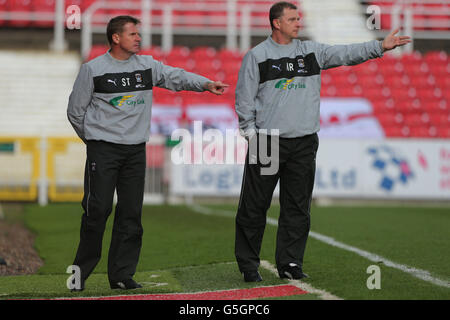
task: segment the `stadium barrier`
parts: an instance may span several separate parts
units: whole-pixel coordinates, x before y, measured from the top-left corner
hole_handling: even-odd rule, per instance
[[[0,137],[0,200],[17,201],[33,201],[37,199],[38,192],[38,181],[40,177],[41,158],[40,139],[32,137]]]
[[[450,139],[345,139],[321,138],[317,159],[316,177],[313,197],[318,198],[401,199],[434,200],[448,200],[450,196]],[[45,205],[49,202],[80,202],[83,195],[84,166],[86,157],[85,145],[78,138],[72,137],[0,137],[0,201],[30,201]],[[246,151],[246,143],[238,140],[232,149],[223,144],[214,147],[211,143],[203,144],[203,152],[194,154],[193,163],[186,163],[174,161],[176,155],[183,146],[179,143],[176,148],[163,136],[152,136],[146,147],[147,163],[144,203],[163,203],[167,197],[173,199],[180,196],[188,199],[194,196],[239,197],[242,180],[243,165]],[[273,195],[278,196],[278,187]],[[198,149],[189,147],[185,150]],[[221,154],[222,160],[216,157]]]
[[[83,194],[83,186],[85,157],[85,146],[79,138],[73,137],[51,137],[47,139],[47,167],[48,189],[48,200],[54,202],[78,202],[82,200]]]
[[[10,137],[0,137],[0,201],[22,201],[37,202],[41,205],[45,205],[49,202],[81,202],[83,195],[84,171],[86,156],[86,146],[78,137],[28,137],[12,136]],[[152,136],[147,144],[147,162],[145,192],[144,203],[160,203],[164,201],[163,190],[164,178],[165,149],[164,145],[166,140],[160,136]]]
[[[390,200],[405,200],[410,199],[430,201],[450,199],[450,139],[350,139],[322,138],[320,142],[320,146],[317,154],[316,175],[313,197],[317,198]],[[203,159],[196,159],[197,164],[172,163],[170,187],[170,193],[172,197],[180,196],[189,199],[195,196],[202,197],[212,196],[239,197],[242,184],[243,160],[235,163],[225,163],[220,159],[214,163],[210,161],[205,162],[206,148],[212,149],[210,145],[205,145]],[[237,149],[247,147],[242,145],[236,145],[236,154],[243,153]],[[275,198],[280,194],[277,186],[274,193]]]

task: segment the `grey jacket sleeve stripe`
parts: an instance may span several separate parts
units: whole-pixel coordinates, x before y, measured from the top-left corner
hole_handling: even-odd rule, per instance
[[[90,103],[92,98],[92,94],[94,89],[92,77],[90,69],[87,64],[83,64],[80,69],[80,70],[73,87],[72,93],[70,94],[67,112],[68,119],[78,136],[85,142],[84,129],[84,119],[87,109],[87,108]]]
[[[242,63],[239,73],[235,92],[236,98],[236,104],[235,109],[239,119],[239,126],[244,135],[249,132],[256,130],[256,111],[257,107],[256,102],[256,97],[258,93],[258,89],[260,80],[259,68],[255,58],[250,50],[244,57]]]

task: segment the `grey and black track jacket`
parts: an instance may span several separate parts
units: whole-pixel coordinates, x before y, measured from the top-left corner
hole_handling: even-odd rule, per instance
[[[296,39],[287,45],[281,45],[277,43],[270,37],[252,49],[244,56],[239,75],[236,90],[236,102],[235,107],[239,120],[239,126],[243,135],[247,135],[254,130],[267,129],[269,135],[271,129],[278,129],[281,137],[290,138],[299,137],[318,132],[320,128],[320,106],[321,70],[346,65],[355,65],[373,58],[382,57],[383,53],[381,41],[375,40],[363,43],[346,45],[336,45],[332,46],[311,41],[301,41]]]
[[[133,55],[127,60],[116,60],[108,52],[103,55],[92,60],[82,65],[69,98],[67,113],[69,121],[78,135],[83,141],[90,140],[100,140],[122,144],[138,144],[148,141],[150,132],[152,97],[152,90],[153,86],[165,88],[175,91],[186,90],[204,92],[203,85],[211,80],[195,74],[187,72],[183,69],[167,66],[149,56],[141,55]]]

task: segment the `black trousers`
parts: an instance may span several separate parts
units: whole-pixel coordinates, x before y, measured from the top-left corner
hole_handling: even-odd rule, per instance
[[[74,263],[73,264],[79,266],[81,271],[81,280],[83,284],[99,262],[101,256],[103,236],[107,220],[112,210],[114,191],[117,190],[117,198],[111,242],[108,255],[108,277],[110,282],[120,281],[132,278],[135,273],[141,249],[143,231],[141,220],[146,162],[145,143],[137,145],[125,145],[89,140],[87,144],[87,157],[85,170],[84,193],[82,204],[84,211],[82,217],[80,233],[80,240]]]
[[[274,189],[280,180],[280,212],[278,223],[276,250],[275,257],[278,271],[290,263],[295,263],[302,267],[306,243],[310,228],[310,210],[315,174],[316,154],[319,142],[317,134],[296,138],[279,138],[279,161],[278,170],[273,175],[261,174],[261,169],[268,166],[264,160],[261,164],[259,151],[257,156],[258,160],[255,164],[248,163],[252,156],[249,148],[245,165],[241,194],[236,219],[235,255],[240,272],[258,270],[260,260],[259,256],[266,222],[266,214],[271,202]],[[270,137],[258,135],[256,139],[268,138],[268,148],[270,153]]]

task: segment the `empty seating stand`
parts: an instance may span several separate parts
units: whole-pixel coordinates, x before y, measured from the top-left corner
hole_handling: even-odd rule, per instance
[[[163,7],[171,4],[173,17],[173,28],[205,28],[226,30],[227,22],[227,0],[152,0],[152,25],[156,27],[161,27],[163,18]],[[53,26],[53,20],[44,18],[38,20],[31,18],[35,15],[47,14],[54,12],[56,0],[0,0],[0,12],[7,12],[20,13],[21,16],[17,19],[11,20],[0,20],[0,25],[7,25],[11,27],[49,27]],[[251,17],[251,28],[264,30],[268,28],[268,11],[272,2],[269,0],[256,1],[248,0],[236,0],[237,22],[239,27],[241,21],[240,17],[242,8],[247,5],[253,8],[250,13]],[[133,8],[130,7],[121,9],[112,7],[99,9],[94,13],[93,22],[94,25],[104,25],[111,17],[119,15],[131,15],[140,16],[141,12],[140,8],[141,0],[128,0],[123,2],[127,4],[133,3]],[[94,3],[99,0],[71,0],[65,2],[66,7],[70,5],[76,5],[80,7],[82,13]],[[110,2],[118,4],[118,0]]]
[[[384,30],[388,30],[392,28],[392,10],[394,5],[397,4],[401,5],[400,19],[404,19],[404,9],[408,7],[413,11],[413,29],[419,31],[433,30],[450,31],[450,2],[445,0],[429,0],[425,1],[421,0],[408,0],[403,2],[396,0],[380,0],[376,1],[366,1],[372,5],[378,5],[381,9],[381,28]]]

